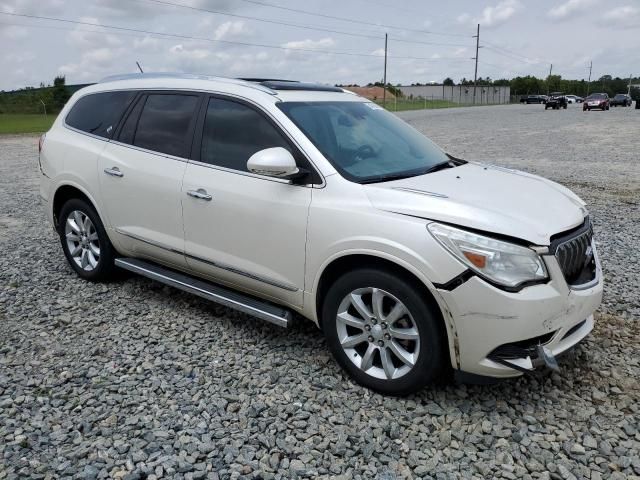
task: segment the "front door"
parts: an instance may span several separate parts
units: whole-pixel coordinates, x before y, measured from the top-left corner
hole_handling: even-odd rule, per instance
[[[312,189],[307,186],[294,185],[284,180],[255,175],[247,172],[246,163],[252,154],[265,148],[280,146],[294,152],[293,147],[274,124],[252,106],[235,100],[211,97],[203,115],[201,141],[196,140],[197,152],[192,156],[196,159],[187,165],[182,191],[183,215],[187,264],[193,269],[220,282],[282,302],[301,307],[303,295],[306,235],[306,229]]]

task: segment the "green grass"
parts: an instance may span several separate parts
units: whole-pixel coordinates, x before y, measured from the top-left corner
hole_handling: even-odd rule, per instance
[[[425,109],[435,109],[459,107],[466,106],[466,105],[444,100],[429,100],[425,101],[416,99],[412,100],[404,100],[406,99],[399,100],[389,99],[386,103],[387,110],[392,111],[420,110]],[[382,100],[376,100],[375,103],[382,105]]]
[[[49,115],[45,116],[40,114],[0,114],[0,134],[40,133],[48,130],[56,117],[55,115]]]

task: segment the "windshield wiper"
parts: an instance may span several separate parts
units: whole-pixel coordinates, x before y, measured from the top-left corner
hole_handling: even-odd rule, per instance
[[[451,160],[448,160],[434,165],[424,170],[416,172],[384,175],[374,177],[361,181],[362,184],[375,183],[386,181],[390,181],[413,177],[435,172],[447,168],[452,168],[456,166]]]

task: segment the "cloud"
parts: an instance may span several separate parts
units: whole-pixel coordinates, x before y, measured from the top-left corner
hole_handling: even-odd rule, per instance
[[[640,27],[640,8],[630,5],[615,8],[605,13],[603,19],[605,24],[625,28],[635,28]]]
[[[335,46],[334,38],[329,37],[318,40],[314,40],[308,39],[297,41],[292,41],[281,44],[282,47],[290,49],[321,49]]]
[[[215,30],[213,37],[217,40],[236,37],[237,36],[243,36],[249,33],[248,29],[243,21],[227,21],[218,26]]]
[[[495,27],[503,24],[509,20],[517,11],[522,6],[518,0],[503,0],[493,6],[486,6],[478,17],[473,17],[468,13],[463,13],[457,17],[457,22],[463,24],[479,24],[483,27]]]
[[[548,11],[547,15],[554,20],[559,21],[570,19],[582,14],[595,3],[595,0],[569,0],[564,3],[552,8]]]

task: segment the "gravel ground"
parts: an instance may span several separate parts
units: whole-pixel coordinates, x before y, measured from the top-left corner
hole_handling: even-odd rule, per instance
[[[11,478],[316,478],[558,478],[640,478],[639,386],[640,252],[639,229],[640,177],[637,136],[640,114],[630,109],[584,113],[573,105],[566,111],[544,111],[539,105],[405,112],[401,115],[455,155],[533,171],[569,185],[590,204],[606,278],[605,298],[594,333],[564,360],[559,374],[543,372],[492,386],[438,386],[404,399],[387,398],[363,389],[346,378],[329,355],[320,332],[303,322],[286,331],[138,277],[100,286],[81,281],[68,269],[55,236],[45,222],[38,202],[36,137],[0,137],[0,479]]]

